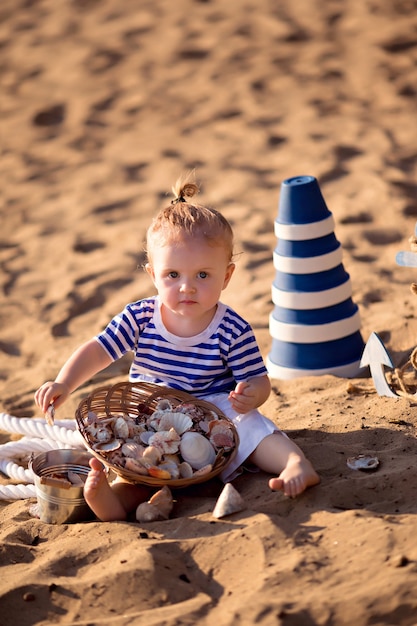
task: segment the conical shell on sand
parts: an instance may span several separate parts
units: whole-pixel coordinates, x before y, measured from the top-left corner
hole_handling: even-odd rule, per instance
[[[220,494],[213,511],[213,517],[220,518],[239,512],[245,509],[246,505],[242,497],[239,493],[233,486],[231,483],[227,483]]]

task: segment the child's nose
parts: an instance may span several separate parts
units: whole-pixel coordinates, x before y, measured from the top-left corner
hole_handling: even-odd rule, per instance
[[[181,292],[185,293],[189,293],[195,291],[195,287],[194,286],[193,281],[189,280],[183,280],[180,288]]]

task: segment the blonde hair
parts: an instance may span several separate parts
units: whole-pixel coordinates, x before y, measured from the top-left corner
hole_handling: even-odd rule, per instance
[[[228,252],[230,260],[233,256],[233,232],[229,223],[223,215],[214,209],[190,202],[186,199],[191,198],[199,192],[199,188],[192,178],[192,173],[180,177],[172,188],[174,198],[169,206],[159,211],[153,220],[147,232],[146,245],[148,257],[156,242],[162,244],[180,242],[186,237],[203,237],[211,246],[224,246]]]

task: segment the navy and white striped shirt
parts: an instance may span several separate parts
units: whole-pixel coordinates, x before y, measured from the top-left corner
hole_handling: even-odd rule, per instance
[[[219,302],[216,313],[208,327],[200,334],[190,337],[179,337],[167,331],[161,319],[159,298],[155,296],[128,304],[120,314],[114,317],[104,330],[96,338],[112,359],[116,360],[129,351],[133,351],[134,356],[129,375],[130,382],[142,380],[161,384],[200,396],[215,393],[227,393],[234,388],[237,381],[244,381],[252,377],[266,375],[267,371],[251,326],[231,308]]]

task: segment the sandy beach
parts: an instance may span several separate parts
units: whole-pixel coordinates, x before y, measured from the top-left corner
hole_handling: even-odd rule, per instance
[[[145,231],[155,212],[170,201],[172,185],[180,174],[194,168],[201,187],[199,201],[222,211],[234,227],[239,255],[236,272],[222,299],[252,323],[264,357],[269,354],[272,340],[269,325],[272,302],[274,231],[282,182],[292,176],[314,175],[335,221],[335,234],[343,249],[343,266],[350,276],[353,302],[359,307],[364,343],[374,331],[380,336],[396,369],[405,364],[417,342],[417,299],[409,287],[417,280],[416,269],[398,266],[395,254],[409,248],[417,218],[417,133],[415,128],[417,84],[417,3],[413,0],[390,2],[348,0],[312,1],[130,0],[3,0],[0,9],[1,260],[0,355],[0,411],[19,418],[41,418],[32,395],[44,381],[53,378],[74,348],[100,331],[125,304],[155,293],[143,266]],[[213,519],[212,510],[223,485],[218,479],[175,492],[175,507],[170,520],[150,523],[96,521],[57,525],[45,523],[29,514],[33,499],[0,500],[0,625],[5,626],[86,625],[145,626],[416,626],[417,545],[415,540],[417,505],[416,377],[409,371],[409,395],[379,396],[368,371],[353,379],[325,375],[272,380],[274,390],[262,410],[307,453],[322,481],[294,500],[269,490],[267,474],[245,472],[232,483],[245,500],[246,509],[227,518]],[[94,387],[126,380],[130,361],[124,358],[78,389],[57,414],[57,419],[73,419],[78,404]],[[380,461],[376,471],[352,471],[345,460],[359,454],[374,454]],[[0,445],[21,436],[0,430]],[[394,368],[385,374],[395,391]],[[0,473],[0,487],[15,481]]]

